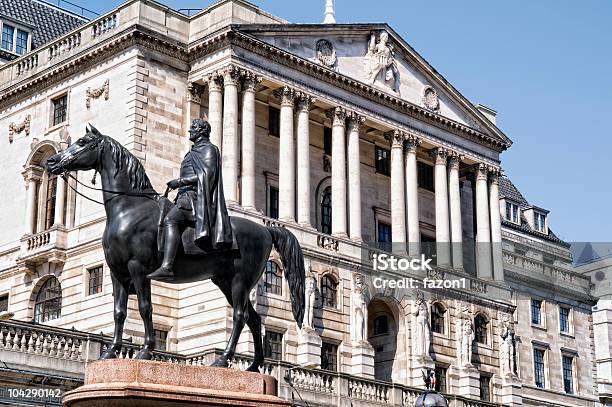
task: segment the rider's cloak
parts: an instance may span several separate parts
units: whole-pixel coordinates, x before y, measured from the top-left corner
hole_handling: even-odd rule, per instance
[[[193,145],[189,153],[194,171],[198,177],[197,196],[193,206],[196,222],[194,243],[203,250],[230,249],[236,247],[224,196],[221,169],[220,153],[218,148],[208,140],[204,140]]]

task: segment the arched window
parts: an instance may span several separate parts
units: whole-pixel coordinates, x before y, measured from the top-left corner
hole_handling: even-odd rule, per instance
[[[431,330],[436,333],[443,334],[445,333],[445,315],[446,311],[444,307],[439,303],[433,303],[431,311]]]
[[[61,311],[62,293],[60,284],[58,279],[54,277],[50,277],[40,288],[37,294],[35,302],[35,306],[34,321],[37,323],[44,323],[44,322],[59,318],[61,315]]]
[[[280,268],[276,262],[269,260],[267,263],[265,272],[264,277],[264,292],[278,295],[282,295],[282,273]]]
[[[387,334],[389,331],[389,319],[387,315],[383,314],[376,317],[375,318],[373,322],[373,335],[380,335]]]
[[[337,305],[337,288],[338,284],[334,278],[329,274],[327,274],[322,277],[321,282],[321,298],[323,306],[336,307]]]
[[[321,232],[327,234],[331,234],[332,230],[332,222],[331,189],[330,185],[323,190],[321,201]]]
[[[475,340],[477,343],[486,344],[488,343],[488,321],[486,317],[481,314],[477,314],[474,319],[474,325],[475,329],[474,330]]]
[[[56,202],[57,196],[57,189],[58,179],[57,175],[52,175],[47,173],[46,180],[47,178],[46,187],[46,195],[44,203],[44,226],[43,230],[46,230],[52,227],[55,221]]]

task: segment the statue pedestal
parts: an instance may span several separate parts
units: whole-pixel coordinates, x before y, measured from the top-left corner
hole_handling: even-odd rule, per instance
[[[312,329],[306,328],[302,328],[298,334],[297,363],[302,366],[313,365],[321,366],[321,351],[322,341],[319,335]]]
[[[522,384],[519,378],[514,375],[502,378],[501,400],[502,404],[512,406],[519,406],[523,405],[522,400]]]
[[[374,350],[370,343],[366,341],[353,341],[351,344],[352,357],[351,355],[351,374],[365,378],[369,378],[373,379],[375,377],[374,366]]]
[[[84,386],[66,393],[62,403],[66,407],[110,407],[131,406],[136,407],[231,406],[241,406],[262,407],[267,406],[290,407],[292,402],[277,397],[277,381],[273,377],[258,373],[241,371],[225,368],[173,364],[165,362],[125,359],[115,359],[90,362],[86,369]]]
[[[459,368],[459,385],[458,394],[462,396],[475,398],[479,398],[480,394],[480,373],[475,367],[471,366],[467,366]]]

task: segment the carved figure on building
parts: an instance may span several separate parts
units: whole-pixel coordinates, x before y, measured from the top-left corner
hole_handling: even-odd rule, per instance
[[[367,309],[369,301],[369,290],[364,280],[364,276],[360,274],[355,274],[353,290],[351,293],[351,308],[352,312],[351,331],[351,337],[353,341],[363,341],[367,340],[367,329],[368,311]]]
[[[423,298],[418,298],[416,301],[416,310],[414,314],[416,318],[416,328],[414,342],[414,353],[416,356],[429,357],[429,352],[431,341],[430,335],[431,335],[429,312],[428,306],[426,302]]]
[[[457,321],[458,343],[458,363],[460,367],[472,367],[472,343],[475,337],[471,319],[469,313],[462,313]]]
[[[422,100],[423,106],[429,110],[434,112],[438,112],[440,108],[440,104],[439,99],[437,92],[433,87],[429,86],[425,86],[423,90],[423,95]]]
[[[373,85],[377,79],[389,87],[395,92],[399,93],[399,73],[395,59],[395,53],[393,49],[393,45],[389,42],[389,36],[386,31],[382,31],[377,42],[376,38],[376,34],[372,34],[370,40],[367,53],[364,60],[364,67],[367,78],[366,82]]]
[[[513,324],[510,315],[506,313],[502,313],[500,317],[500,368],[502,377],[509,377],[516,374],[516,350],[515,333]]]
[[[303,329],[306,330],[310,330],[310,331],[314,329],[314,308],[315,304],[316,280],[313,276],[307,276],[305,280],[305,308],[303,324]]]
[[[337,70],[337,60],[336,51],[332,43],[325,39],[319,39],[316,44],[316,61],[321,64],[333,70]]]

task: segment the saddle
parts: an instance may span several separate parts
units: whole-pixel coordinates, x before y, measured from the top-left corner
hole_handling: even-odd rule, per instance
[[[164,228],[163,224],[166,214],[176,205],[165,196],[161,196],[158,201],[160,212],[159,216],[157,240],[158,250],[159,253],[163,252],[164,244]],[[195,236],[195,226],[187,226],[181,236],[182,248],[185,255],[205,255],[209,253],[194,244]]]

